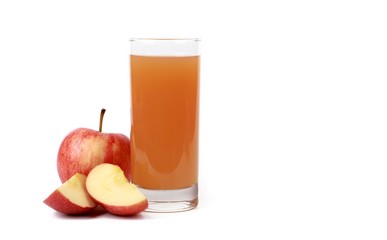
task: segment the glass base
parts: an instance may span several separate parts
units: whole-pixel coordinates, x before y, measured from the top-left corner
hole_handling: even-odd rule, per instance
[[[147,197],[148,201],[148,208],[144,211],[149,212],[178,212],[190,210],[194,208],[198,205],[198,186],[199,185],[195,184],[190,187],[182,189],[166,190],[154,190],[142,188],[138,186],[139,190]]]

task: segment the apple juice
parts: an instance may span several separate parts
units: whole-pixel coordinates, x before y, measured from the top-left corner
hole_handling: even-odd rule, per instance
[[[132,103],[131,116],[131,147],[132,181],[143,188],[156,190],[185,188],[196,184],[198,180],[198,137],[199,105],[199,56],[178,57],[172,56],[143,56],[131,55],[131,99]]]

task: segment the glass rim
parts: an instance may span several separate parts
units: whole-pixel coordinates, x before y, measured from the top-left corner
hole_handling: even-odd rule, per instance
[[[131,55],[148,56],[199,56],[199,38],[131,38],[129,42],[130,44],[130,51]]]
[[[188,41],[199,42],[200,40],[200,38],[129,38],[130,43],[131,42],[144,41]]]

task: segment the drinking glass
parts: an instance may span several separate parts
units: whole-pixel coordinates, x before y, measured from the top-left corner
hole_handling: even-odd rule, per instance
[[[173,212],[189,210],[195,208],[198,203],[198,156],[199,134],[199,74],[200,58],[198,49],[199,39],[144,39],[136,38],[130,39],[131,103],[131,146],[132,180],[148,199],[149,205],[147,211],[156,212]]]

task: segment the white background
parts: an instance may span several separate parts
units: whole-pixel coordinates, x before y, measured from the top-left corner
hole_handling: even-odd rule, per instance
[[[387,7],[385,1],[278,1],[209,1],[154,0],[120,1],[5,1],[0,2],[0,193],[1,218],[0,239],[42,238],[109,239],[199,239],[231,237],[235,239],[387,239]],[[56,155],[61,141],[69,131],[82,126],[97,129],[100,108],[107,108],[103,131],[130,134],[128,43],[129,37],[200,37],[201,42],[200,191],[200,205],[195,211],[172,214],[156,214],[144,213],[134,218],[121,218],[106,214],[89,217],[65,217],[41,203],[60,183],[56,170]]]

